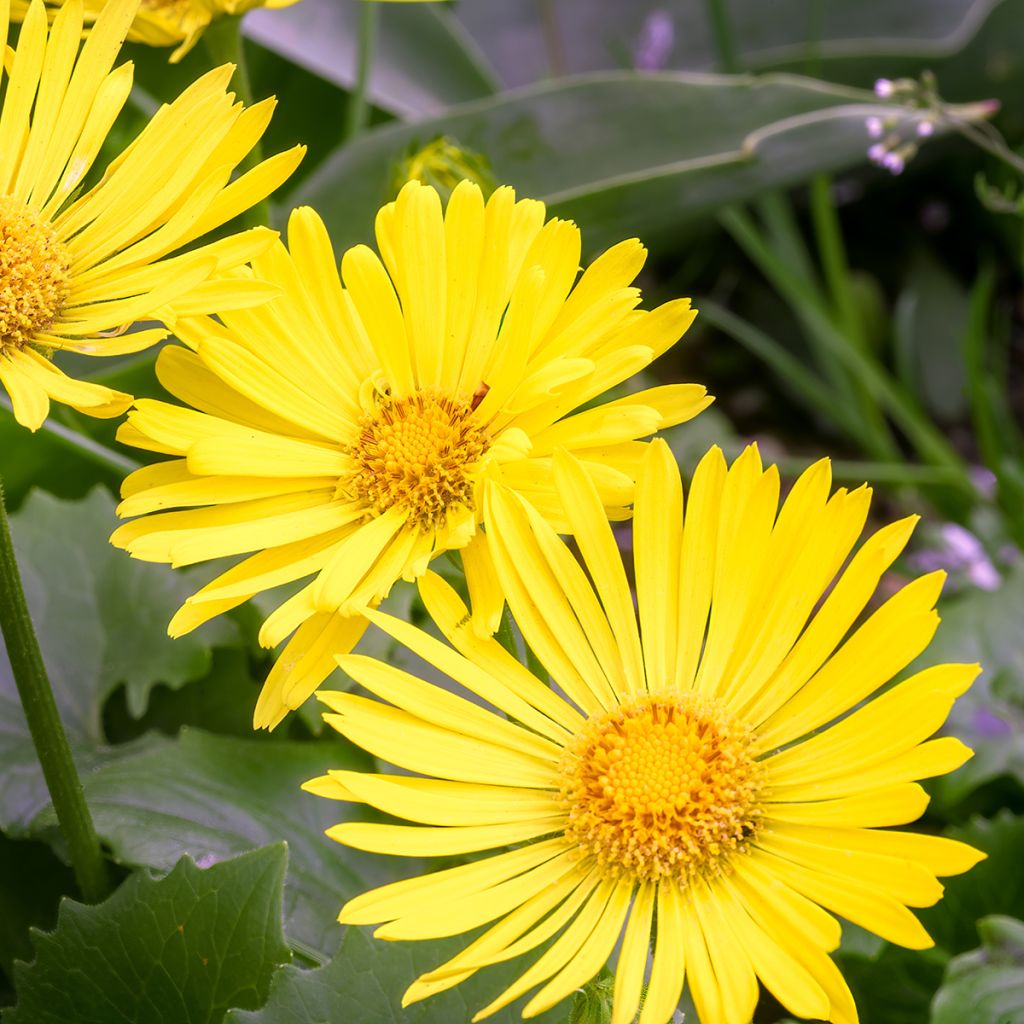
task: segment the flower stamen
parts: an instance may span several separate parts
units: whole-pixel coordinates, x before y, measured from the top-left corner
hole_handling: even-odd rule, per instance
[[[718,702],[689,692],[646,695],[589,720],[563,755],[560,794],[568,812],[567,839],[577,846],[582,856],[593,855],[607,874],[651,881],[669,876],[685,886],[697,876],[712,877],[722,872],[730,856],[743,851],[759,829],[762,770],[750,753],[751,733]]]
[[[411,520],[429,528],[443,525],[451,508],[472,503],[473,469],[490,445],[489,435],[472,421],[472,402],[451,397],[427,388],[402,399],[379,398],[376,411],[362,418],[358,440],[346,449],[358,468],[340,487],[353,499],[362,501],[377,515],[397,506],[406,512]]]
[[[4,195],[0,200],[0,352],[20,348],[34,340],[38,334],[49,329],[59,316],[70,289],[70,254],[52,226],[36,212],[20,201]]]

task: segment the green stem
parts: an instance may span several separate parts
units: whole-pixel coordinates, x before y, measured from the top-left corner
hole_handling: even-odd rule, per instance
[[[854,440],[859,438],[859,424],[842,403],[838,402],[828,386],[800,360],[775,339],[753,324],[712,301],[702,299],[698,305],[702,318],[731,337],[772,369],[779,378],[800,395],[806,405],[834,423]]]
[[[359,34],[357,44],[357,70],[355,83],[349,97],[342,137],[344,141],[349,141],[355,137],[365,128],[368,118],[367,90],[376,46],[376,39],[379,22],[379,4],[374,0],[360,0]]]
[[[564,44],[555,0],[540,0],[542,29],[551,77],[560,77],[566,74],[567,68],[567,62]]]
[[[0,623],[11,667],[30,732],[82,896],[89,902],[98,902],[111,892],[110,878],[49,682],[27,606],[13,547],[0,482]]]
[[[817,175],[812,179],[810,189],[810,207],[815,236],[829,294],[840,329],[850,344],[866,352],[867,340],[858,305],[851,284],[851,277],[840,225],[832,195],[830,179],[825,175]],[[875,399],[863,380],[856,375],[847,375],[847,385],[854,398],[869,441],[868,448],[873,454],[890,459],[898,458],[898,449]]]
[[[51,416],[46,419],[40,429],[64,447],[98,466],[115,474],[120,478],[140,467],[141,463],[108,448],[104,445],[58,422]],[[0,395],[0,407],[13,414],[12,406],[6,396]]]
[[[222,15],[213,20],[204,32],[202,39],[215,67],[232,63],[235,67],[232,82],[239,100],[248,108],[255,102],[244,49],[240,15]],[[246,228],[270,224],[270,200],[265,198],[241,215]],[[258,140],[238,166],[238,170],[243,173],[263,161],[262,143]]]
[[[942,433],[870,354],[851,346],[831,322],[814,294],[809,292],[774,258],[747,217],[733,207],[720,213],[720,220],[747,255],[786,299],[792,308],[802,310],[803,318],[816,343],[845,365],[852,374],[859,376],[914,446],[921,458],[935,466],[943,466],[958,471],[962,482],[960,490],[973,498],[974,492],[964,462]]]
[[[525,664],[529,671],[546,685],[550,685],[550,677],[543,665],[524,637],[522,645],[525,653],[524,657],[520,656],[519,645],[510,611],[507,605],[503,609],[501,620],[495,638],[503,648],[507,651],[517,660]]]
[[[726,5],[726,0],[706,0],[706,7],[711,27],[714,45],[718,60],[719,70],[729,74],[735,74],[741,70],[732,29],[732,24]]]
[[[551,686],[550,677],[546,669],[530,645],[526,642],[524,637],[525,659],[526,666],[532,674],[546,685]]]
[[[503,648],[511,654],[514,658],[519,659],[518,646],[512,624],[512,619],[507,604],[503,609],[502,615],[498,629],[495,634],[495,638]]]

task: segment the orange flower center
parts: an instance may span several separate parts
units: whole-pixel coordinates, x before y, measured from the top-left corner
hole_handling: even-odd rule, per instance
[[[38,334],[50,328],[59,315],[70,290],[70,254],[52,227],[44,218],[20,201],[4,195],[0,200],[0,352],[10,348],[18,348],[35,340]]]
[[[732,717],[721,703],[692,693],[647,695],[589,720],[563,756],[560,790],[569,815],[566,836],[585,855],[593,855],[608,874],[648,880],[671,876],[684,885],[696,876],[712,877],[721,872],[730,856],[745,849],[759,828],[762,769],[750,754],[752,733]]]
[[[472,502],[472,471],[489,446],[489,436],[471,421],[472,403],[427,389],[401,399],[382,398],[375,412],[363,418],[357,442],[346,449],[359,468],[343,484],[343,489],[378,514],[396,506],[407,512],[411,520],[425,527],[441,527],[453,506],[464,506]]]

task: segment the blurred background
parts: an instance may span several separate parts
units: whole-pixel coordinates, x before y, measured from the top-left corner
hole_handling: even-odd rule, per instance
[[[363,3],[356,0],[305,0],[291,8],[245,16],[246,53],[256,98],[276,94],[280,105],[263,144],[269,153],[304,141],[308,157],[273,206],[278,227],[296,205],[312,204],[326,220],[337,249],[372,239],[373,214],[411,176],[447,189],[468,175],[486,188],[507,183],[581,225],[586,260],[621,238],[639,236],[651,251],[641,282],[647,305],[689,294],[701,313],[686,338],[651,370],[650,379],[698,381],[718,397],[714,407],[669,437],[686,474],[712,442],[732,454],[753,438],[788,479],[825,454],[840,485],[872,484],[878,523],[916,511],[925,518],[890,587],[935,567],[949,570],[942,625],[927,660],[982,661],[985,674],[958,706],[948,728],[978,752],[967,766],[935,786],[926,826],[979,844],[991,858],[964,878],[951,880],[945,902],[921,916],[938,941],[935,951],[911,954],[847,927],[840,959],[867,1024],[1020,1024],[1024,1019],[1024,874],[1018,869],[1024,842],[1024,490],[1022,282],[1024,233],[1024,0],[462,0],[452,3]],[[105,665],[80,719],[83,748],[98,763],[153,728],[186,744],[185,763],[218,773],[247,752],[217,753],[191,724],[250,748],[258,743],[229,698],[201,689],[203,677],[238,678],[235,692],[249,694],[264,668],[246,614],[180,649],[153,680]],[[22,510],[17,529],[40,592],[56,582],[42,549],[53,544],[62,502],[76,502],[81,527],[101,537],[126,461],[108,425],[66,412],[30,437],[0,408],[0,443],[10,504]],[[110,146],[115,153],[162,101],[173,96],[211,64],[201,45],[175,66],[164,51],[131,46],[137,84]],[[161,395],[148,354],[78,369],[139,396]],[[116,768],[105,780],[126,862],[169,867],[175,845],[153,851],[129,837],[140,822],[118,804]],[[280,826],[271,813],[262,834],[243,824],[233,851],[273,839]],[[312,714],[291,723],[288,738],[305,750],[317,726]],[[0,822],[19,835],[38,831],[37,808]],[[94,566],[92,578],[126,596],[126,581]],[[171,608],[180,584],[162,569],[146,581],[160,580]],[[311,926],[300,938],[313,951],[332,942]],[[97,441],[93,457],[68,442],[68,431]],[[53,636],[77,613],[51,606]],[[781,1010],[766,999],[757,1022],[780,1021]],[[315,773],[304,753],[290,770],[299,778]],[[158,644],[163,607],[153,606],[152,644]],[[220,849],[205,831],[184,845]],[[338,850],[307,854],[317,865]]]

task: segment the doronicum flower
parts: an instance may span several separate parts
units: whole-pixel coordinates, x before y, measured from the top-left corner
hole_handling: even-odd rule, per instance
[[[35,431],[47,417],[51,398],[92,416],[117,416],[130,406],[131,397],[98,384],[69,378],[51,362],[54,353],[63,349],[95,357],[142,350],[166,336],[163,330],[126,331],[135,321],[167,315],[170,302],[178,313],[193,314],[264,301],[277,290],[247,277],[219,277],[266,249],[276,236],[267,229],[254,229],[176,256],[168,256],[258,202],[285,180],[301,159],[301,147],[271,158],[229,184],[229,176],[264,131],[273,110],[272,100],[244,109],[226,89],[233,71],[230,66],[208,73],[173,102],[161,108],[130,146],[91,185],[90,170],[132,87],[132,65],[111,70],[138,0],[115,0],[105,9],[78,55],[83,19],[82,2],[67,2],[49,30],[44,6],[36,0],[26,16],[4,86],[0,124],[0,384],[9,392],[17,422]],[[0,24],[6,25],[7,0],[0,0]]]
[[[284,294],[262,307],[179,323],[177,335],[189,346],[164,349],[156,366],[162,384],[193,410],[158,401],[140,401],[118,436],[129,444],[177,457],[133,473],[124,483],[121,516],[158,513],[121,526],[111,540],[139,559],[183,565],[255,551],[189,599],[169,625],[177,636],[270,587],[314,577],[266,618],[259,641],[273,647],[297,630],[267,680],[255,713],[255,725],[272,727],[307,698],[335,667],[334,655],[351,650],[366,626],[362,608],[378,604],[397,580],[420,577],[434,556],[460,549],[479,633],[489,636],[500,620],[504,599],[494,574],[479,498],[481,481],[492,473],[559,529],[567,528],[551,479],[552,454],[561,447],[579,454],[610,518],[627,519],[645,435],[694,416],[711,401],[698,384],[667,385],[574,413],[644,367],[679,338],[696,315],[686,299],[641,312],[635,280],[646,253],[635,239],[605,251],[579,278],[580,232],[572,222],[545,218],[545,206],[500,187],[485,204],[479,187],[466,181],[454,190],[444,214],[437,191],[414,181],[378,213],[376,231],[382,259],[364,244],[345,252],[340,276],[323,223],[309,208],[293,212],[289,226],[290,253],[280,243],[252,262],[256,277],[280,285]]]
[[[255,8],[277,9],[293,5],[300,0],[141,0],[128,32],[128,40],[154,47],[176,47],[169,58],[172,63],[177,63],[194,47],[204,32],[215,19],[225,16],[240,16]],[[109,0],[84,0],[85,14],[87,24],[97,19]],[[28,0],[11,0],[12,17],[21,21],[30,6]],[[50,12],[60,9],[68,0],[49,0]]]
[[[491,925],[454,957],[418,979],[404,995],[407,1004],[454,986],[480,969],[548,946],[511,986],[472,1019],[480,1020],[538,986],[523,1016],[549,1009],[596,975],[619,943],[612,1024],[645,1024],[666,1024],[687,981],[702,1024],[750,1024],[761,982],[793,1016],[855,1024],[855,1002],[829,954],[840,942],[839,916],[911,950],[933,945],[910,908],[934,905],[943,891],[936,877],[964,873],[983,855],[948,838],[891,829],[916,820],[929,800],[918,780],[955,770],[971,752],[955,737],[930,738],[980,670],[976,665],[938,664],[878,693],[926,648],[938,622],[934,607],[944,575],[936,572],[913,581],[868,615],[864,610],[881,577],[909,540],[914,517],[877,530],[850,556],[865,523],[871,493],[865,488],[832,494],[827,459],[805,471],[779,511],[779,476],[749,447],[730,468],[715,448],[699,464],[686,500],[668,447],[656,440],[645,453],[637,485],[633,531],[637,610],[597,488],[579,460],[558,452],[552,474],[582,555],[583,567],[537,511],[513,492],[489,481],[484,499],[494,563],[521,632],[552,676],[554,689],[532,675],[493,639],[482,639],[464,625],[466,610],[454,590],[432,573],[419,586],[433,620],[457,650],[405,622],[372,610],[369,618],[471,694],[473,702],[364,655],[341,656],[340,666],[374,697],[321,691],[330,725],[378,758],[417,775],[333,771],[304,787],[324,797],[364,803],[415,824],[344,823],[327,834],[347,846],[388,855],[457,857],[513,847],[449,869],[379,887],[350,901],[339,915],[343,924],[376,925],[379,939],[433,939]]]

